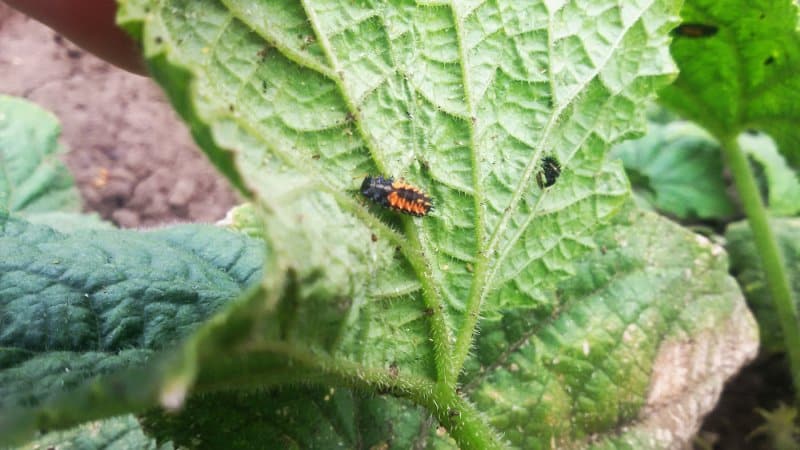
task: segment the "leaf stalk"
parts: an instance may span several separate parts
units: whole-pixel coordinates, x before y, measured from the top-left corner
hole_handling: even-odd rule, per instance
[[[788,357],[795,393],[795,403],[800,405],[800,327],[798,323],[797,312],[786,273],[783,259],[774,234],[769,225],[768,217],[757,186],[756,181],[749,164],[735,136],[729,136],[720,140],[727,163],[731,172],[753,235],[756,249],[761,261],[764,274],[774,307],[778,314]]]

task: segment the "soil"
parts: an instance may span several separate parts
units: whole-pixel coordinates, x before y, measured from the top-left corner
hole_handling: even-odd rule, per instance
[[[209,222],[219,220],[237,200],[226,181],[220,177],[192,141],[183,123],[178,119],[158,87],[149,79],[122,71],[86,53],[53,31],[0,3],[0,93],[24,97],[55,113],[63,124],[63,142],[71,150],[64,159],[75,177],[87,211],[94,211],[121,227],[151,227],[169,223],[191,221]],[[763,420],[755,408],[774,409],[780,402],[791,403],[791,384],[784,360],[775,357],[757,360],[729,382],[717,407],[709,414],[695,444],[695,448],[718,449],[770,448],[763,437],[746,438]]]
[[[52,30],[0,3],[0,93],[23,97],[56,114],[63,126],[62,142],[71,150],[63,158],[73,174],[84,201],[85,211],[97,211],[102,217],[121,227],[150,227],[177,222],[212,222],[220,219],[238,201],[225,179],[220,177],[192,140],[185,125],[179,120],[162,93],[152,80],[123,71],[83,51]]]

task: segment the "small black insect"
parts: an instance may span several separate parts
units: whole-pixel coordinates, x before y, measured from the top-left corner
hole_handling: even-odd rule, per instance
[[[418,188],[407,183],[401,179],[396,181],[390,177],[385,178],[382,176],[373,177],[367,176],[362,183],[360,191],[366,197],[382,206],[387,207],[406,214],[417,216],[426,216],[432,207],[432,201],[430,197]]]
[[[684,23],[673,29],[671,33],[675,36],[691,38],[705,38],[714,36],[718,31],[718,27],[712,25],[696,23]]]
[[[541,160],[541,170],[536,173],[536,181],[539,187],[542,189],[553,186],[561,173],[561,167],[559,162],[555,157],[547,156]]]

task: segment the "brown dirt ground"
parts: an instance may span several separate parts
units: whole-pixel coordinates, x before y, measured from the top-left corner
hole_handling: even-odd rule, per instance
[[[160,90],[150,79],[131,74],[108,64],[75,46],[52,30],[0,3],[0,93],[24,97],[55,113],[63,125],[62,141],[70,150],[64,160],[75,177],[87,211],[94,211],[121,227],[149,227],[167,223],[192,221],[209,222],[219,220],[236,201],[235,195],[193,143],[186,128],[173,111]]]

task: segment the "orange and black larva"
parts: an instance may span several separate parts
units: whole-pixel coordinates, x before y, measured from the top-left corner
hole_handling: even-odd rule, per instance
[[[378,177],[367,176],[362,183],[360,191],[367,198],[385,207],[407,214],[415,216],[426,216],[433,206],[431,198],[418,188],[407,183],[401,179],[396,181],[390,177],[376,176]]]

